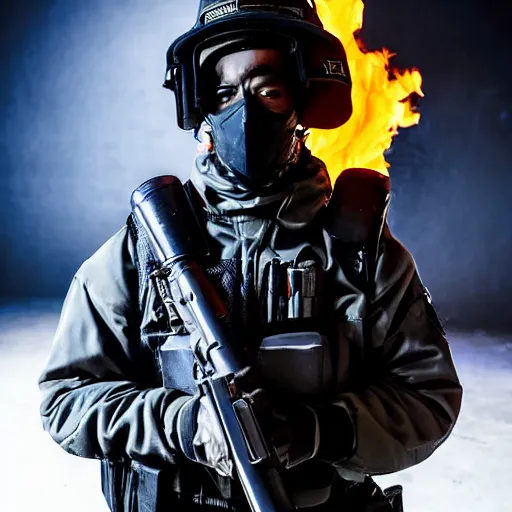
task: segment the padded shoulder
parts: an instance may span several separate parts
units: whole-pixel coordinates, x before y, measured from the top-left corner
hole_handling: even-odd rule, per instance
[[[344,170],[337,179],[328,206],[328,230],[332,236],[344,242],[363,246],[367,246],[371,238],[379,237],[386,220],[390,196],[390,178],[372,169],[356,168]]]

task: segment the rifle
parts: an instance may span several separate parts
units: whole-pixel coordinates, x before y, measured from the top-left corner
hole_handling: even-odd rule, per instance
[[[227,322],[227,311],[225,305],[198,264],[197,258],[207,255],[208,249],[202,230],[182,184],[178,178],[173,176],[163,176],[148,180],[132,193],[131,203],[133,212],[143,229],[159,265],[158,276],[160,285],[165,287],[166,307],[169,312],[174,308],[183,321],[187,331],[196,335],[190,336],[192,353],[199,369],[197,380],[200,390],[210,399],[224,432],[236,472],[247,500],[253,512],[288,512],[296,509],[286,491],[280,472],[280,464],[275,450],[267,440],[259,425],[250,403],[237,387],[234,377],[246,367],[237,349],[237,344]]]

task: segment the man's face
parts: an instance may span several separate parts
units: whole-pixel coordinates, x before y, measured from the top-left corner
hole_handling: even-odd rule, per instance
[[[242,99],[245,94],[253,97],[272,112],[283,114],[291,114],[295,106],[293,90],[286,72],[288,68],[282,55],[278,50],[270,49],[255,49],[242,51],[227,55],[220,59],[215,68],[217,81],[214,104],[212,113],[218,113]]]

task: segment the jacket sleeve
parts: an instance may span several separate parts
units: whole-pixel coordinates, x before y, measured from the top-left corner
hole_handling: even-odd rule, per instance
[[[129,458],[156,467],[175,462],[175,447],[171,436],[177,409],[189,398],[177,391],[164,389],[155,377],[155,367],[150,349],[141,345],[137,285],[137,271],[133,262],[133,245],[126,226],[85,262],[75,276],[66,297],[49,359],[39,381],[42,396],[41,413],[44,428],[63,449],[77,456],[117,461]]]
[[[462,391],[452,359],[448,343],[429,296],[420,279],[412,255],[388,232],[385,237],[383,252],[378,262],[375,299],[368,307],[368,314],[359,327],[366,345],[359,375],[352,377],[347,387],[342,389],[334,402],[320,412],[326,435],[324,452],[329,460],[342,468],[371,475],[395,472],[417,464],[429,457],[451,432],[460,411]],[[358,320],[350,320],[353,329]],[[351,455],[346,457],[348,445]]]

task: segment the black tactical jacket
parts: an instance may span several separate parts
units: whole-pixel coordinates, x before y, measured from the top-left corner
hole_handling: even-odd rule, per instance
[[[140,487],[165,477],[165,484],[159,483],[161,496],[171,490],[194,493],[210,479],[197,476],[197,468],[184,461],[173,441],[177,410],[190,398],[183,390],[164,388],[159,350],[172,333],[150,280],[141,279],[140,255],[129,229],[125,226],[83,264],[74,278],[65,301],[51,354],[40,380],[42,395],[41,413],[44,427],[62,448],[75,455],[103,460],[107,495],[113,510],[138,510],[124,490],[134,485],[125,479],[138,478]],[[328,467],[345,478],[395,472],[417,464],[429,457],[451,432],[459,413],[462,393],[445,336],[410,254],[385,228],[381,235],[371,290],[361,284],[357,262],[361,252],[333,242],[322,223],[315,221],[300,237],[299,250],[309,238],[311,245],[321,244],[326,257],[323,262],[324,280],[329,283],[328,301],[331,309],[329,328],[333,350],[334,390],[322,417],[332,446],[332,456],[307,463],[315,474],[319,467]],[[346,446],[346,425],[337,424],[340,408],[349,412],[355,431],[355,448],[349,457],[338,458],[341,446]],[[288,245],[286,255],[293,254],[293,247]]]

